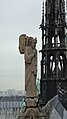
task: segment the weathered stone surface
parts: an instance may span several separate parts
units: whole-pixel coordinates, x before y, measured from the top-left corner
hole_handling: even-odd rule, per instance
[[[27,39],[27,38],[26,34],[22,34],[21,36],[20,34],[19,41],[19,50],[20,54],[24,54],[25,50],[25,43]]]
[[[19,119],[46,119],[45,116],[46,115],[44,115],[40,112],[38,108],[27,108],[25,112],[23,114],[22,113],[20,117],[17,118]]]
[[[36,98],[30,99],[32,98],[28,98],[26,99],[26,103],[27,105],[25,106],[30,107],[36,107],[37,105],[38,99]]]
[[[29,45],[25,47],[25,83],[26,97],[35,97],[37,95],[36,90],[36,82],[37,68],[37,51],[35,47],[36,47],[36,40],[31,37],[29,39]]]

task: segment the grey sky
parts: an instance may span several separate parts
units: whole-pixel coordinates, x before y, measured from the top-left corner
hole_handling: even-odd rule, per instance
[[[25,33],[30,36],[36,37],[38,38],[37,49],[40,50],[41,48],[41,31],[39,30],[39,26],[41,22],[41,18],[42,2],[44,0],[0,0],[0,90],[5,90],[9,88],[18,89],[24,89],[24,56],[19,54],[18,47],[19,35],[23,33]],[[40,65],[39,63],[38,66]]]

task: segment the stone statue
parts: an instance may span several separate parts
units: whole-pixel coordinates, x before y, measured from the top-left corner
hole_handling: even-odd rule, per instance
[[[26,97],[36,97],[36,82],[37,68],[37,54],[36,45],[37,41],[35,37],[35,39],[32,37],[28,37],[27,46],[26,44],[25,51],[25,83]]]
[[[27,119],[25,118],[29,119],[33,119],[35,118],[39,119],[43,119],[42,116],[42,114],[38,107],[38,100],[37,89],[36,84],[37,68],[37,54],[36,45],[37,41],[36,37],[35,40],[33,37],[29,37],[24,34],[22,34],[19,38],[19,52],[22,54],[24,54],[25,62],[25,92],[26,90],[25,104],[23,100],[23,105],[22,105],[24,110],[23,111],[22,113],[21,111],[21,115],[17,118],[20,119]]]

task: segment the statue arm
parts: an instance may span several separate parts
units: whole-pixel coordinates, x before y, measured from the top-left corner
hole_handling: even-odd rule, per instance
[[[33,56],[34,58],[34,53],[30,54],[29,55],[30,50],[29,47],[26,47],[25,52],[25,62],[30,64],[32,61]]]
[[[36,60],[35,64],[37,67],[37,51],[36,49],[36,53],[35,57],[36,55]]]

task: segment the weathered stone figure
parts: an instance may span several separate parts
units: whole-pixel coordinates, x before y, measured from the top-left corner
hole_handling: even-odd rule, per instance
[[[37,68],[37,53],[36,46],[37,40],[32,38],[33,37],[28,37],[28,42],[25,48],[25,83],[26,97],[36,97],[36,82]]]

